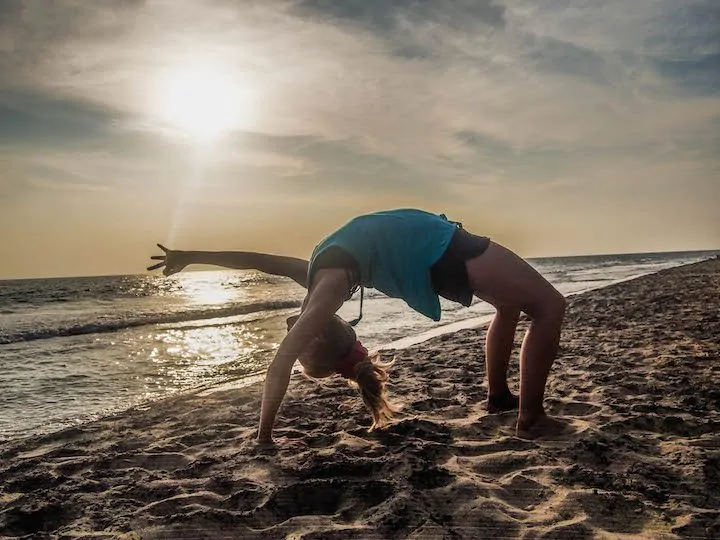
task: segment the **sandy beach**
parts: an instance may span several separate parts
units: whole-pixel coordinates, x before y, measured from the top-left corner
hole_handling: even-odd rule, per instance
[[[485,392],[483,351],[484,328],[460,330],[397,352],[390,393],[404,409],[387,430],[368,433],[369,417],[355,391],[338,378],[320,384],[294,376],[276,426],[277,448],[264,450],[255,445],[261,385],[199,391],[45,436],[0,445],[0,538],[117,539],[465,539],[720,538],[720,259],[666,270],[571,298],[559,355],[551,374],[545,402],[549,412],[570,422],[574,432],[557,439],[528,441],[514,437],[515,414],[489,415],[484,409]],[[512,384],[517,384],[517,354],[512,363]]]

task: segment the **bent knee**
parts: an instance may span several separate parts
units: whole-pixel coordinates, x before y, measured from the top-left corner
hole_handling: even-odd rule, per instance
[[[567,300],[561,293],[553,288],[544,295],[525,311],[533,320],[546,320],[561,323],[564,317],[567,307]]]
[[[495,306],[496,310],[496,316],[509,321],[518,321],[522,310],[518,307],[508,305],[504,305],[500,304]]]
[[[552,294],[549,294],[547,299],[543,303],[541,310],[544,317],[561,321],[564,317],[567,306],[567,300],[559,291],[555,290]]]

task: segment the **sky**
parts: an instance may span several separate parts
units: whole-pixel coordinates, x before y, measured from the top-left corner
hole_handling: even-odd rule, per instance
[[[157,241],[177,249],[261,251],[307,258],[318,240],[358,213],[410,206],[448,215],[475,233],[488,236],[526,257],[608,253],[719,249],[720,243],[720,8],[716,0],[455,0],[260,0],[252,1],[218,0],[0,0],[0,278],[138,273],[144,271]]]

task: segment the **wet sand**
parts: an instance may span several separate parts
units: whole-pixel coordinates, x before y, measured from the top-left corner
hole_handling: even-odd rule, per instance
[[[387,430],[368,434],[369,417],[355,391],[338,378],[320,384],[295,376],[276,424],[277,449],[260,449],[254,442],[262,386],[197,392],[49,435],[0,445],[0,538],[169,539],[463,539],[720,538],[720,260],[713,259],[610,286],[571,298],[559,356],[551,373],[546,401],[548,411],[570,423],[571,432],[560,437],[527,441],[514,436],[515,414],[490,415],[483,409],[486,392],[482,346],[485,329],[465,329],[397,352],[391,394],[404,410]],[[518,333],[511,382],[517,384],[517,352],[522,334]]]

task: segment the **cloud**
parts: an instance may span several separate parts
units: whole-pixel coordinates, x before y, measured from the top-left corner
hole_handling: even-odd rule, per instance
[[[680,86],[690,94],[710,96],[717,95],[720,88],[720,53],[697,54],[687,59],[682,58],[670,59],[666,58],[654,60],[653,63],[659,73],[677,81]],[[720,34],[717,39],[720,40]]]
[[[48,144],[49,143],[62,146],[74,140],[87,140],[91,138],[106,135],[111,131],[113,123],[120,117],[120,113],[76,99],[59,98],[32,91],[5,90],[0,92],[0,144],[13,145],[24,144],[28,142]]]
[[[127,36],[133,15],[145,2],[134,0],[101,0],[90,3],[68,0],[48,3],[41,0],[14,1],[10,0],[0,4],[0,58],[0,69],[17,77],[19,82],[31,80],[34,70],[48,68],[54,62],[62,58],[66,47],[73,47],[81,43],[94,43],[115,41]],[[75,57],[75,69],[82,69],[82,57]]]
[[[335,219],[374,205],[427,204],[477,217],[479,225],[533,235],[544,210],[560,230],[569,223],[590,236],[600,225],[601,217],[578,224],[597,207],[609,213],[615,200],[641,197],[666,217],[674,188],[686,207],[696,204],[705,215],[718,175],[720,134],[720,14],[714,0],[638,0],[630,4],[621,0],[409,1],[275,0],[255,3],[226,0],[96,1],[65,0],[53,1],[0,2],[0,192],[5,202],[30,194],[71,192],[78,197],[137,199],[138,204],[166,204],[165,193],[205,208],[225,208],[240,227],[274,199],[279,207],[314,208],[313,219]],[[233,76],[244,88],[237,105],[244,110],[232,131],[205,156],[158,118],[162,77],[197,64]],[[334,204],[343,209],[323,214],[322,204]]]
[[[332,18],[338,21],[357,24],[379,33],[386,34],[401,30],[403,25],[409,21],[416,22],[431,21],[436,24],[440,23],[450,26],[463,25],[466,20],[480,21],[488,25],[502,27],[505,22],[504,15],[505,9],[491,0],[471,0],[449,1],[425,0],[398,0],[391,2],[380,0],[366,0],[362,1],[348,0],[343,1],[323,0],[300,0],[294,7],[294,11],[300,15]]]
[[[152,116],[150,95],[159,69],[183,62],[212,60],[220,66],[232,66],[243,76],[253,96],[248,104],[255,111],[256,121],[239,129],[278,135],[310,135],[330,140],[353,140],[361,152],[379,154],[409,163],[421,155],[430,160],[458,149],[452,133],[469,129],[516,146],[572,145],[603,145],[663,138],[663,133],[702,129],[701,120],[717,114],[712,61],[693,58],[677,60],[657,56],[668,47],[655,43],[673,24],[672,14],[684,14],[669,3],[638,2],[631,12],[617,2],[601,5],[585,2],[566,7],[554,2],[499,4],[488,2],[323,2],[316,0],[290,4],[270,3],[259,6],[219,2],[129,3],[65,4],[65,9],[57,8],[55,27],[45,18],[26,18],[16,33],[25,32],[41,51],[54,50],[45,64],[23,74],[60,99],[81,100],[131,116]],[[688,51],[692,37],[707,46],[713,34],[709,27],[701,32],[683,34]],[[694,80],[706,90],[701,94],[679,98],[680,86]],[[20,65],[26,59],[21,46],[15,54]],[[693,9],[702,15],[705,4],[696,2]]]

